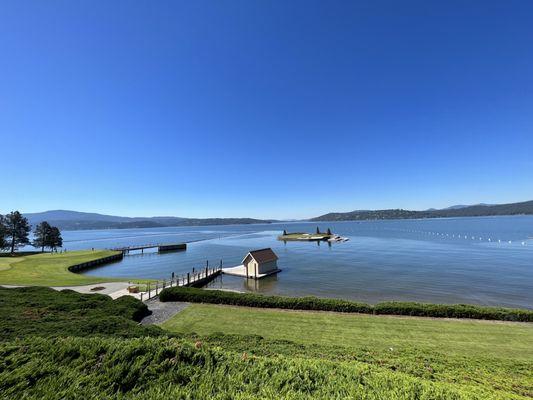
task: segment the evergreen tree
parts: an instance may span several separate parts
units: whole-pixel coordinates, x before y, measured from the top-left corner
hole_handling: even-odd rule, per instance
[[[3,250],[9,247],[9,243],[7,241],[7,228],[6,224],[7,224],[6,220],[4,216],[0,214],[0,250]]]
[[[11,251],[12,255],[18,247],[30,244],[30,241],[28,237],[31,229],[27,219],[18,211],[13,211],[5,217],[6,221],[7,233],[7,237],[10,244]]]
[[[287,232],[284,228],[283,233],[283,235],[286,236],[287,234]]]
[[[332,234],[330,228],[328,228],[327,231],[327,235],[331,235]]]
[[[44,247],[49,246],[48,243],[51,232],[52,227],[50,226],[48,222],[44,221],[37,225],[34,231],[34,239],[32,245],[37,248],[40,247],[42,252],[44,252]]]
[[[316,229],[316,234],[320,234],[320,231],[318,225]]]
[[[62,239],[60,231],[57,227],[51,227],[50,231],[50,235],[48,237],[47,242],[47,246],[50,247],[52,251],[57,251],[57,247],[62,247]]]

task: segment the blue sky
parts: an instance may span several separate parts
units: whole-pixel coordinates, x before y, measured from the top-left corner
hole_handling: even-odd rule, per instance
[[[3,1],[0,16],[0,137],[3,173],[0,188],[0,211],[20,210],[24,212],[65,209],[133,216],[169,215],[199,217],[229,217],[306,218],[327,212],[400,207],[414,209],[483,202],[494,203],[533,200],[533,2],[525,1],[240,1]]]

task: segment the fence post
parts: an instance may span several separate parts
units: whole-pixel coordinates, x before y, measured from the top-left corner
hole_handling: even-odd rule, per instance
[[[156,292],[156,297],[158,294],[158,281],[156,281],[156,290],[155,288]]]
[[[190,274],[188,271],[187,276],[187,285],[191,284],[190,283]]]
[[[148,299],[150,299],[150,283],[149,281],[147,285],[148,293]]]
[[[142,303],[143,300],[143,292],[140,293],[140,299]]]

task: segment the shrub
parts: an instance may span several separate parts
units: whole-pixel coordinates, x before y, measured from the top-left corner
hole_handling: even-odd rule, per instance
[[[295,297],[267,296],[248,293],[244,294],[240,293],[212,290],[206,290],[191,288],[174,287],[163,290],[160,295],[161,302],[172,301],[200,302],[204,303],[223,304],[254,307],[305,310],[339,311],[344,312],[351,312],[370,313],[372,307],[366,304],[334,299],[322,299],[314,297]]]
[[[372,305],[345,300],[310,297],[296,297],[268,296],[249,293],[241,293],[213,290],[208,290],[186,287],[165,288],[160,294],[161,302],[176,301],[199,303],[224,304],[229,305],[268,308],[326,311],[354,313],[402,315],[444,318],[462,318],[533,322],[533,311],[527,310],[478,306],[474,305],[457,304],[453,305],[419,303],[405,302],[385,302]]]
[[[150,312],[146,305],[133,297],[126,296],[113,300],[108,296],[97,294],[81,294],[71,290],[56,291],[50,288],[42,287],[28,287],[9,289],[0,287],[0,318],[2,325],[0,332],[0,341],[32,335],[41,336],[90,336],[99,335],[129,337],[133,337],[149,335],[162,335],[165,333],[157,326],[142,326],[137,323]]]
[[[473,319],[496,320],[531,322],[533,321],[533,312],[528,310],[477,306],[478,305],[458,304],[449,305],[445,304],[435,304],[404,302],[383,302],[374,306],[374,314],[402,315],[419,316],[428,316],[442,318],[468,318]]]

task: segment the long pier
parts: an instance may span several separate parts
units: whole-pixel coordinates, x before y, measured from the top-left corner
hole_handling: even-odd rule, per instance
[[[156,248],[158,252],[179,251],[186,250],[188,244],[184,243],[180,243],[176,244],[149,244],[129,246],[113,248],[110,250],[119,251],[127,255],[130,251],[141,250],[141,253],[143,253],[145,249],[149,249]]]

